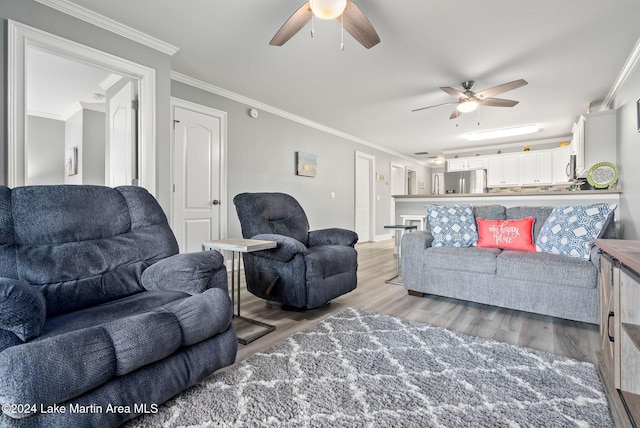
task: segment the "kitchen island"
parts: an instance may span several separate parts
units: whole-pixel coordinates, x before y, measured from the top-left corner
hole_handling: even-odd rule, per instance
[[[407,195],[394,195],[395,205],[395,221],[400,224],[402,223],[401,215],[425,215],[425,205],[449,205],[460,204],[483,205],[499,204],[506,207],[527,206],[587,205],[597,203],[615,203],[619,206],[621,190],[606,190],[578,190],[574,191],[564,190],[499,192],[467,194],[443,194],[431,195],[427,194]],[[616,219],[618,214],[616,209]]]

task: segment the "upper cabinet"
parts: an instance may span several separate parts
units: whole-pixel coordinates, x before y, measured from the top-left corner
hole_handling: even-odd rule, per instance
[[[606,162],[617,163],[616,145],[617,135],[616,129],[617,111],[615,110],[591,113],[580,117],[578,121],[573,127],[573,136],[571,144],[571,153],[576,155],[576,173],[578,177],[584,177],[590,168],[594,165],[600,162]]]
[[[454,171],[460,171],[480,169],[488,169],[488,164],[487,157],[475,156],[477,157],[458,158],[447,160],[447,171],[451,172]]]
[[[568,146],[557,148],[533,151],[459,158],[447,160],[447,172],[477,169],[487,169],[487,187],[538,186],[568,183],[569,177],[569,164],[572,147]]]
[[[520,155],[498,155],[489,157],[488,161],[487,178],[487,185],[490,187],[501,187],[518,185],[520,183],[519,172],[519,159]]]
[[[567,146],[552,151],[552,180],[554,184],[559,183],[565,183],[569,181],[570,175],[569,167],[570,161],[571,148]]]
[[[539,185],[552,184],[553,180],[552,153],[548,151],[543,151],[539,152],[530,152],[519,155],[519,183],[522,185]]]

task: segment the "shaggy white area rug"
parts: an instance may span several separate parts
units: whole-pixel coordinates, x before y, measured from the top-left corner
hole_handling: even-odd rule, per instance
[[[575,427],[609,427],[613,425],[604,391],[595,367],[591,364],[556,355],[456,333],[451,331],[372,312],[351,308],[285,340],[263,353],[256,354],[240,364],[219,372],[161,406],[157,414],[148,415],[129,422],[130,427],[169,426],[250,427]]]

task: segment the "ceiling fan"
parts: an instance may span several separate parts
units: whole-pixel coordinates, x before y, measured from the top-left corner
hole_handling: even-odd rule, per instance
[[[276,46],[281,46],[294,36],[298,32],[315,16],[322,19],[336,19],[340,21],[345,29],[361,44],[368,49],[379,43],[380,39],[370,22],[361,10],[350,0],[310,0],[294,12],[292,16],[289,18],[273,37],[269,44]]]
[[[497,98],[493,98],[493,96],[515,89],[529,83],[523,79],[513,81],[492,87],[476,93],[471,90],[476,82],[471,80],[460,83],[465,91],[463,92],[451,87],[441,87],[440,89],[448,94],[457,98],[459,100],[411,110],[414,112],[435,107],[446,105],[457,104],[449,119],[454,119],[458,117],[463,113],[469,112],[474,110],[479,106],[504,107],[512,107],[518,104],[518,101]]]

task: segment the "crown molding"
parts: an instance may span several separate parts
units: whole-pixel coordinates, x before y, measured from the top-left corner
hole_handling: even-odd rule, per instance
[[[613,106],[613,102],[618,92],[632,72],[640,59],[640,40],[639,38],[613,85],[599,109],[601,111],[610,110]]]
[[[107,90],[121,79],[124,77],[118,74],[112,73],[111,72],[104,80],[99,83],[100,88],[104,91],[108,91]]]
[[[175,71],[171,71],[171,79],[197,88],[250,106],[301,124],[354,142],[419,164],[426,165],[422,160],[415,159],[408,156],[346,133],[293,114],[261,102],[186,75]]]
[[[38,117],[46,119],[61,121],[65,120],[62,115],[54,113],[47,112],[30,109],[27,109],[27,115],[30,116]]]
[[[178,52],[179,48],[112,19],[66,0],[34,0],[37,2],[96,26],[154,49],[171,56]]]

